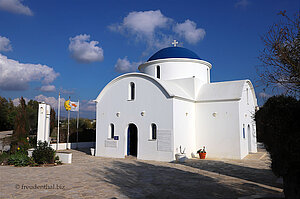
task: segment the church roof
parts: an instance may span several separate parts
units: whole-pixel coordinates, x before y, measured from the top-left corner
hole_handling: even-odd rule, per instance
[[[183,58],[196,59],[201,60],[197,54],[192,51],[182,47],[169,47],[162,49],[157,52],[148,59],[148,61],[156,60],[160,59],[177,58]]]
[[[241,99],[242,95],[243,88],[246,83],[249,83],[251,88],[253,88],[252,84],[251,84],[250,80],[238,80],[236,81],[216,82],[215,83],[205,84],[202,86],[199,92],[197,97],[197,101],[201,102],[214,101],[222,101],[233,100],[237,100]]]
[[[251,80],[245,80],[222,82],[218,82],[214,83],[204,84],[200,82],[195,78],[188,78],[180,80],[162,80],[158,79],[146,74],[142,73],[129,73],[119,76],[114,79],[108,84],[103,89],[95,101],[99,102],[101,98],[108,89],[116,82],[124,78],[133,77],[146,79],[150,81],[155,85],[160,88],[163,93],[168,97],[176,97],[181,99],[185,99],[192,102],[205,102],[224,101],[228,101],[237,100],[241,99],[244,86],[247,82],[250,86],[254,99],[256,99],[254,89],[250,81]],[[258,103],[255,100],[255,105]]]

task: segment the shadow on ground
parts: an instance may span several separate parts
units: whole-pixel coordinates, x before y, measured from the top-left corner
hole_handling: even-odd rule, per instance
[[[225,175],[242,179],[262,184],[279,188],[283,188],[282,184],[276,182],[277,178],[270,169],[261,169],[242,166],[228,163],[222,161],[208,160],[189,160],[186,162],[181,164],[195,168],[212,172],[219,174]]]
[[[218,180],[220,179],[205,176],[200,174],[166,166],[162,166],[136,161],[129,162],[119,161],[114,161],[109,169],[106,166],[104,170],[94,168],[89,175],[95,178],[96,181],[104,181],[112,185],[117,186],[120,192],[130,198],[235,198],[257,194],[278,194],[278,192],[271,190],[252,184],[233,182],[230,183]]]
[[[73,150],[82,152],[88,155],[92,155],[91,154],[90,148],[80,148],[76,149],[73,149]]]

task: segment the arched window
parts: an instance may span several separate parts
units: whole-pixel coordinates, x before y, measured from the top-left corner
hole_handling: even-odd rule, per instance
[[[135,86],[134,82],[130,82],[129,86],[129,90],[128,94],[129,96],[128,95],[128,100],[134,100],[135,98]]]
[[[245,124],[243,124],[243,133],[242,131],[243,135],[244,140],[245,138]]]
[[[207,67],[207,81],[209,84],[210,80],[209,69]]]
[[[152,123],[151,126],[151,138],[152,140],[156,140],[157,138],[157,128],[156,124]]]
[[[160,71],[160,67],[159,64],[156,68],[156,76],[159,80],[160,78],[160,74],[161,76]]]
[[[112,138],[113,140],[114,136],[114,124],[111,123],[109,126],[109,138]]]

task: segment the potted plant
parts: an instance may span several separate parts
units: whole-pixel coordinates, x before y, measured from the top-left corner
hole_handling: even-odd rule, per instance
[[[199,149],[197,152],[199,155],[200,159],[205,159],[206,155],[205,145],[204,147],[203,145],[203,149]]]

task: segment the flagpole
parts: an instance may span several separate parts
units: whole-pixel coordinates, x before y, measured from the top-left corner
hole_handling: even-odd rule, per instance
[[[59,134],[60,120],[60,93],[59,91],[58,105],[58,124],[57,139],[57,143],[56,150],[58,150],[59,146],[58,148],[59,144],[59,138],[60,134]]]
[[[78,150],[78,134],[79,120],[79,99],[78,102],[78,108],[77,121],[77,143],[76,147]]]
[[[68,110],[68,128],[67,141],[67,149],[69,149],[69,122],[70,114],[70,110]],[[69,95],[69,99],[70,101],[70,97]]]

